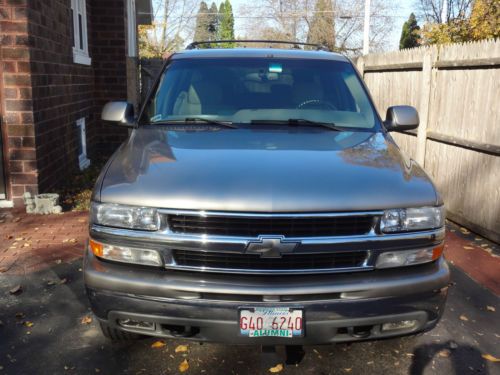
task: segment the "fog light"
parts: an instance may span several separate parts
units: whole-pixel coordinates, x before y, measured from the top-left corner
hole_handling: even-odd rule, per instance
[[[143,330],[154,331],[155,329],[155,323],[151,322],[133,320],[129,319],[118,319],[118,324],[123,327]]]
[[[388,331],[404,329],[412,328],[416,326],[418,322],[419,321],[413,320],[403,320],[405,321],[394,322],[390,322],[382,324],[382,331]]]

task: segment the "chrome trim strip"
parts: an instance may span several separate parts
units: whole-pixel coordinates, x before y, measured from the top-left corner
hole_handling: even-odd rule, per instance
[[[214,244],[247,246],[249,242],[258,240],[258,236],[252,237],[219,236],[207,235],[191,235],[175,234],[167,230],[153,232],[107,227],[92,224],[90,227],[90,233],[108,235],[125,240],[133,240],[157,243],[167,245],[182,243],[186,247],[201,247],[200,245]],[[366,242],[371,243],[376,242],[407,241],[418,240],[441,241],[445,238],[445,227],[432,230],[389,234],[378,234],[372,231],[364,235],[350,236],[318,237],[286,237],[287,240],[294,241],[300,241],[302,245],[316,245],[358,243]]]
[[[375,268],[372,266],[349,267],[341,268],[311,269],[298,269],[280,270],[258,269],[239,269],[223,268],[201,267],[181,266],[173,264],[171,265],[165,265],[165,268],[169,269],[201,272],[218,273],[243,274],[247,275],[256,274],[263,275],[261,274],[284,275],[290,275],[299,273],[302,274],[317,274],[350,272],[369,271]],[[369,260],[369,255],[365,258]]]
[[[383,215],[384,211],[363,211],[341,212],[317,213],[259,213],[237,212],[213,211],[184,210],[174,209],[158,209],[159,214],[176,215],[189,215],[205,217],[212,216],[258,218],[272,218],[276,217],[281,218],[299,218],[334,217],[357,216],[379,216]]]

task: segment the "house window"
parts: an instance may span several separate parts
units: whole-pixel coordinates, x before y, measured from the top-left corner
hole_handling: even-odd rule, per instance
[[[87,28],[86,5],[86,0],[71,0],[72,25],[73,47],[73,59],[75,63],[87,65],[91,65],[91,59],[88,52],[88,37]]]
[[[77,132],[78,148],[78,158],[80,170],[82,170],[86,168],[90,165],[90,161],[87,157],[86,138],[86,133],[85,118],[79,118],[76,123]]]

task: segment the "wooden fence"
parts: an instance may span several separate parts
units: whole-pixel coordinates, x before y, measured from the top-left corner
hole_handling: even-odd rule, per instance
[[[500,243],[500,39],[481,42],[425,47],[381,54],[366,55],[355,61],[371,92],[381,116],[385,119],[385,110],[391,105],[404,104],[413,105],[419,110],[420,126],[416,132],[395,133],[394,138],[403,150],[420,163],[432,177],[444,199],[449,218],[495,241]]]

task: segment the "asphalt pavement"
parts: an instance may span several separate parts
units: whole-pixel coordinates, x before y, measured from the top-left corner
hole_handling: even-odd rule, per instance
[[[84,290],[80,259],[69,262],[54,262],[53,266],[28,274],[0,274],[0,375],[45,374],[180,374],[179,366],[184,362],[185,374],[268,374],[271,367],[278,371],[283,364],[280,374],[441,374],[500,374],[500,363],[492,361],[500,356],[500,298],[471,279],[459,269],[452,266],[452,283],[444,317],[435,329],[419,336],[360,343],[304,347],[305,355],[299,364],[286,364],[285,349],[279,346],[274,353],[263,352],[259,346],[231,346],[219,344],[201,344],[184,340],[167,340],[152,348],[157,339],[150,338],[128,343],[112,343],[103,337],[89,309]],[[19,284],[23,290],[14,295],[9,292]],[[179,345],[187,345],[187,351],[175,353]]]

